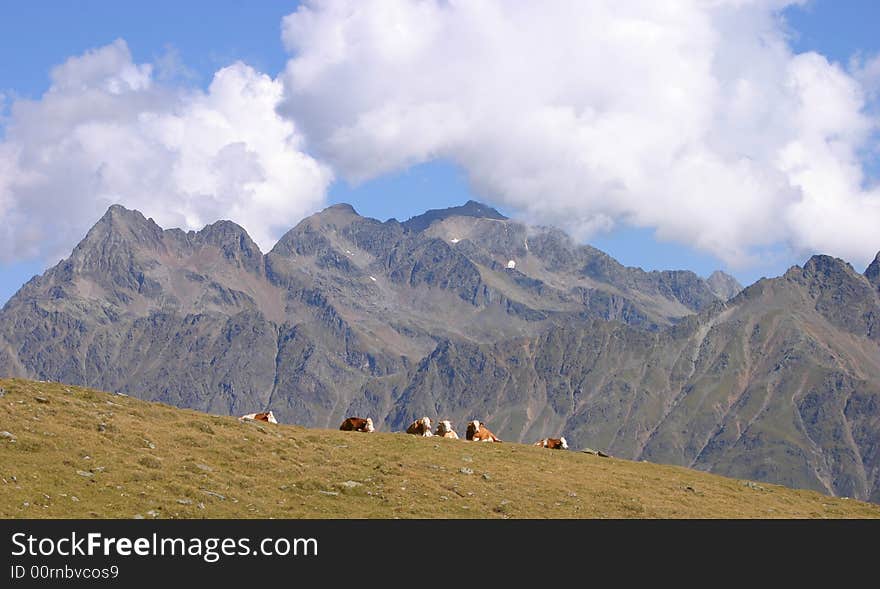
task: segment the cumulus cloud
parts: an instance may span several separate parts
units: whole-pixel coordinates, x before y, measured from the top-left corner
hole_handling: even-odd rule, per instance
[[[850,69],[865,89],[870,98],[877,99],[880,95],[880,55],[867,56],[859,54],[852,57],[850,61]]]
[[[125,41],[121,40],[72,58],[52,70],[50,88],[40,99],[13,101],[0,145],[0,255],[7,261],[28,258],[52,260],[65,256],[110,204],[119,203],[153,217],[161,226],[198,229],[219,219],[231,219],[243,225],[263,249],[270,248],[283,231],[322,203],[332,176],[330,169],[303,152],[303,138],[294,123],[275,113],[283,92],[281,82],[238,62],[216,72],[207,90],[161,84],[151,64],[135,64]]]
[[[660,238],[680,241],[716,255],[735,266],[749,265],[764,250],[783,244],[798,253],[823,251],[865,264],[880,247],[880,190],[866,185],[859,155],[878,126],[865,107],[871,93],[864,80],[875,79],[875,61],[852,72],[816,53],[793,53],[780,11],[795,2],[783,0],[612,0],[539,2],[428,0],[332,0],[305,2],[282,22],[283,39],[292,56],[284,72],[285,96],[281,111],[301,124],[313,150],[351,180],[360,181],[438,157],[461,164],[479,194],[518,210],[530,220],[563,225],[583,238],[619,223],[655,228]]]

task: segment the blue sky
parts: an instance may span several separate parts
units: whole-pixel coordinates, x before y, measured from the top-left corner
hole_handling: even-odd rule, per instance
[[[277,76],[290,56],[281,44],[281,17],[296,10],[296,2],[271,0],[249,2],[232,0],[124,2],[103,0],[85,0],[66,2],[31,0],[27,2],[4,2],[0,7],[0,89],[10,101],[20,98],[38,99],[49,86],[49,69],[68,58],[123,37],[136,63],[157,61],[171,53],[183,67],[178,74],[189,84],[205,87],[216,70],[240,59],[259,71]],[[458,205],[471,198],[492,204],[492,199],[473,193],[466,172],[448,161],[432,161],[389,173],[355,186],[338,179],[328,189],[328,203],[349,202],[362,214],[384,219],[394,217],[402,220],[428,209]],[[834,61],[845,63],[854,55],[880,52],[876,23],[880,22],[880,3],[867,0],[816,0],[802,8],[787,9],[786,17],[794,35],[792,45],[797,52],[816,50]],[[611,232],[594,237],[590,242],[626,264],[651,269],[690,269],[705,277],[716,268],[725,268],[746,285],[763,276],[780,275],[790,264],[803,262],[785,257],[752,268],[730,269],[714,255],[680,244],[655,240],[652,229],[622,226]],[[43,269],[42,261],[23,261],[0,265],[0,303],[5,302],[26,280]],[[865,157],[868,173],[877,176],[877,153]]]

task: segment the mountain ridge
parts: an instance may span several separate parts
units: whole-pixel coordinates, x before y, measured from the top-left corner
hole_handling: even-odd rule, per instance
[[[741,290],[721,273],[711,282],[687,271],[645,271],[624,266],[600,250],[577,244],[558,229],[524,226],[477,202],[432,212],[411,224],[362,217],[349,205],[334,205],[299,222],[264,255],[239,225],[221,220],[198,231],[163,229],[136,211],[112,206],[68,258],[24,286],[0,311],[0,374],[90,386],[216,413],[241,414],[271,408],[281,421],[330,428],[348,414],[370,414],[381,427],[400,429],[423,414],[462,422],[478,417],[506,439],[521,440],[563,434],[573,443],[605,448],[623,457],[685,466],[880,502],[880,454],[874,442],[880,430],[880,298],[873,264],[861,275],[843,260],[816,255],[777,278],[763,279]]]

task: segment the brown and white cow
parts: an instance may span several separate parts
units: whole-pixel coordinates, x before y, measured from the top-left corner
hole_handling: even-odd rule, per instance
[[[433,437],[431,420],[426,416],[415,421],[406,429],[406,433],[426,437]]]
[[[349,417],[342,422],[339,429],[343,431],[374,432],[374,426],[371,418]]]
[[[468,423],[466,434],[466,439],[468,440],[486,442],[501,442],[501,440],[494,435],[487,427],[477,420],[473,420]]]
[[[265,422],[273,424],[277,424],[278,423],[271,410],[267,412],[253,413],[241,416],[238,421],[252,420]]]
[[[557,439],[551,438],[545,438],[540,440],[534,444],[536,446],[553,449],[567,449],[569,448],[566,441],[564,437],[561,437]]]
[[[455,431],[454,431],[450,420],[442,420],[438,422],[437,429],[435,435],[441,437],[453,439],[459,439],[459,437]]]

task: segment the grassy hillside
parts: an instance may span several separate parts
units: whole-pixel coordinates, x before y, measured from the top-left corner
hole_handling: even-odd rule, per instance
[[[725,478],[683,468],[606,458],[575,451],[553,451],[515,443],[487,444],[386,433],[368,434],[238,422],[235,418],[209,415],[63,384],[0,379],[0,518],[153,518],[689,518],[880,518],[880,506],[767,484]]]

